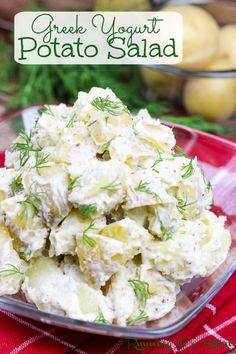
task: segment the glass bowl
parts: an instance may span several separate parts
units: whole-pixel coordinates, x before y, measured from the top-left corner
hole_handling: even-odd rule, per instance
[[[221,137],[215,136],[175,124],[165,123],[169,126],[173,127],[177,140],[177,144],[183,148],[189,156],[197,156],[200,164],[204,171],[207,178],[212,181],[214,193],[214,205],[212,209],[218,215],[227,215],[227,228],[231,231],[232,239],[232,245],[226,261],[209,277],[199,278],[194,279],[189,283],[184,285],[177,298],[176,307],[167,315],[159,320],[147,322],[145,325],[128,327],[122,327],[114,325],[106,325],[87,322],[47,313],[37,310],[35,306],[25,302],[21,296],[4,296],[0,297],[0,308],[25,317],[46,323],[84,332],[120,337],[155,338],[161,338],[176,333],[195,317],[220,289],[226,282],[236,269],[236,165],[236,144]],[[34,126],[38,107],[34,106],[25,109],[7,117],[0,122],[0,166],[4,165],[4,151],[10,144],[17,135],[20,129],[24,129],[28,132]]]

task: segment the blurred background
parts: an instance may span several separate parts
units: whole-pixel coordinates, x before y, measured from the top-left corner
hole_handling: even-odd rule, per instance
[[[205,1],[195,0],[191,1],[177,0],[168,1],[162,0],[0,0],[0,118],[12,111],[36,104],[51,104],[61,102],[69,104],[74,102],[80,90],[87,91],[93,86],[110,87],[128,106],[132,111],[136,111],[143,107],[147,107],[152,116],[182,124],[198,129],[236,138],[236,1],[231,0]],[[14,62],[13,47],[13,20],[16,13],[22,11],[39,11],[48,10],[61,11],[65,10],[90,11],[152,11],[166,9],[179,12],[183,15],[184,23],[184,57],[183,62],[175,67],[163,66],[148,67],[109,65],[105,66],[101,65],[20,65]]]

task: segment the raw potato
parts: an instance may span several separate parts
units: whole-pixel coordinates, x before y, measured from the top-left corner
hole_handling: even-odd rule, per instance
[[[224,120],[230,117],[236,109],[236,101],[235,97],[236,89],[236,80],[227,78],[216,79],[212,78],[193,78],[188,81],[185,86],[183,100],[185,108],[189,114],[193,114],[201,115],[209,120]],[[206,68],[206,70],[228,70],[228,61],[221,59],[217,59]]]
[[[219,39],[219,28],[217,23],[213,17],[207,12],[199,7],[190,5],[185,6],[167,7],[163,11],[175,11],[183,15],[184,32],[183,45],[183,53],[184,57],[182,62],[175,66],[186,69],[195,70],[200,70],[206,67],[210,63],[217,51]]]
[[[228,68],[231,69],[235,69],[236,67],[236,25],[231,24],[223,27],[220,32],[219,41],[219,46],[218,57],[228,63]]]
[[[96,0],[95,4],[95,8],[94,11],[146,11],[151,10],[150,0],[100,0]]]
[[[162,98],[179,99],[181,98],[183,86],[183,79],[180,78],[175,76],[169,75],[149,69],[150,68],[141,67],[141,74],[143,79],[145,83],[153,92],[157,94],[157,96]]]

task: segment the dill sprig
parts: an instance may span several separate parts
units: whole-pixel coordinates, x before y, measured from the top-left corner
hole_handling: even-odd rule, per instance
[[[106,324],[110,324],[111,323],[107,320],[105,318],[103,314],[103,313],[99,307],[98,309],[98,315],[94,321],[94,323]]]
[[[98,120],[93,120],[92,122],[88,124],[88,128],[89,127],[96,123],[97,121]]]
[[[149,290],[149,284],[146,282],[138,280],[132,279],[131,279],[128,281],[132,286],[136,296],[140,303],[145,304],[146,304],[147,299],[149,295],[151,295],[150,291]]]
[[[12,264],[7,264],[5,265],[10,267],[9,268],[1,270],[0,271],[0,275],[5,277],[9,276],[18,275],[23,275],[24,273],[20,271],[21,270],[14,265]]]
[[[40,169],[45,168],[47,168],[51,166],[46,164],[50,161],[49,160],[50,154],[46,155],[41,151],[36,151],[35,154],[35,163],[32,167],[31,165],[31,169],[34,169],[34,167],[37,171],[39,175],[40,173]]]
[[[161,239],[164,241],[166,241],[171,238],[173,237],[175,231],[175,227],[173,226],[171,226],[167,228],[163,228],[162,235]]]
[[[172,161],[174,157],[172,154],[172,157],[163,157],[161,153],[161,152],[158,151],[158,155],[157,159],[156,159],[151,167],[155,172],[155,166],[161,162],[165,161],[166,160],[170,160]]]
[[[145,310],[140,310],[140,313],[132,320],[128,321],[128,322],[129,325],[133,325],[137,323],[138,322],[146,320],[150,319],[149,318],[149,316],[143,311]]]
[[[71,128],[75,126],[74,125],[76,121],[76,114],[73,114],[72,118],[71,116],[66,126],[67,128]]]
[[[13,195],[16,195],[14,194],[18,193],[23,190],[22,180],[22,176],[21,174],[19,175],[14,179],[13,180],[10,185],[10,188]]]
[[[206,184],[207,188],[208,193],[209,192],[213,190],[213,189],[212,185],[210,181],[209,180]]]
[[[83,233],[82,236],[84,241],[91,247],[95,247],[96,243],[96,241],[94,239],[87,235],[87,232],[90,230],[96,230],[95,225],[95,220],[97,219],[93,219],[86,229],[82,231],[84,232]]]
[[[30,193],[26,195],[25,199],[22,201],[18,201],[17,203],[22,205],[23,207],[20,216],[23,218],[27,218],[28,216],[28,209],[29,207],[32,211],[32,216],[33,218],[36,214],[38,216],[40,212],[41,198],[41,196],[45,194],[44,192],[38,192],[34,193],[30,192]]]
[[[117,179],[116,179],[112,182],[107,184],[107,185],[100,187],[100,189],[110,191],[108,192],[113,192],[118,191],[121,185],[121,183],[116,183]]]
[[[19,135],[23,141],[24,142],[17,142],[11,145],[11,148],[13,152],[19,152],[20,156],[20,166],[22,167],[26,164],[30,157],[30,152],[36,151],[40,151],[36,149],[35,150],[31,141],[31,132],[29,136],[22,130],[21,130],[19,134]]]
[[[143,192],[153,196],[161,201],[161,199],[158,195],[158,194],[150,190],[150,187],[149,189],[150,182],[143,182],[142,179],[139,183],[134,189],[136,192]]]
[[[123,113],[128,111],[127,107],[119,100],[115,101],[110,99],[108,94],[108,96],[106,98],[98,97],[91,101],[91,105],[95,107],[97,109],[103,112],[105,112],[115,116],[121,115]]]
[[[84,205],[79,208],[80,210],[83,214],[83,215],[88,217],[89,216],[92,214],[96,213],[97,211],[97,209],[96,204],[87,204],[85,205]]]
[[[183,172],[184,172],[182,176],[182,178],[186,179],[187,178],[191,177],[194,174],[195,170],[193,166],[193,161],[194,160],[190,159],[189,163],[186,165],[182,167]]]
[[[182,198],[177,198],[178,200],[178,204],[176,205],[178,210],[181,214],[183,214],[186,208],[187,207],[196,203],[196,201],[188,203],[187,201],[187,197],[186,196],[185,200],[181,199]]]
[[[52,111],[50,106],[44,106],[37,111],[41,114],[42,114],[44,113],[48,115],[54,116],[53,112]]]
[[[111,139],[106,142],[107,143],[102,144],[99,148],[101,153],[104,153],[105,151],[109,151],[109,146],[110,148],[111,143],[114,139],[115,138],[111,138]]]
[[[81,185],[78,181],[81,177],[81,175],[78,176],[71,180],[71,181],[68,185],[68,190],[69,192],[73,190],[73,189],[77,187],[81,187]]]
[[[175,145],[174,148],[174,150],[178,152],[178,154],[176,153],[172,154],[173,157],[187,157],[186,153],[185,152],[182,148],[177,145]]]

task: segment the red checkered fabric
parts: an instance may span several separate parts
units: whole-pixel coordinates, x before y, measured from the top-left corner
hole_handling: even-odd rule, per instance
[[[87,354],[129,354],[141,352],[150,354],[154,353],[167,354],[172,353],[195,354],[211,354],[209,353],[219,354],[226,353],[236,348],[236,274],[234,274],[227,283],[208,305],[204,308],[198,316],[182,330],[174,335],[165,338],[153,340],[145,340],[139,339],[136,341],[132,340],[122,339],[87,334],[51,326],[29,320],[4,311],[0,310],[0,354],[15,354],[19,353],[24,354],[72,354],[76,353]]]

